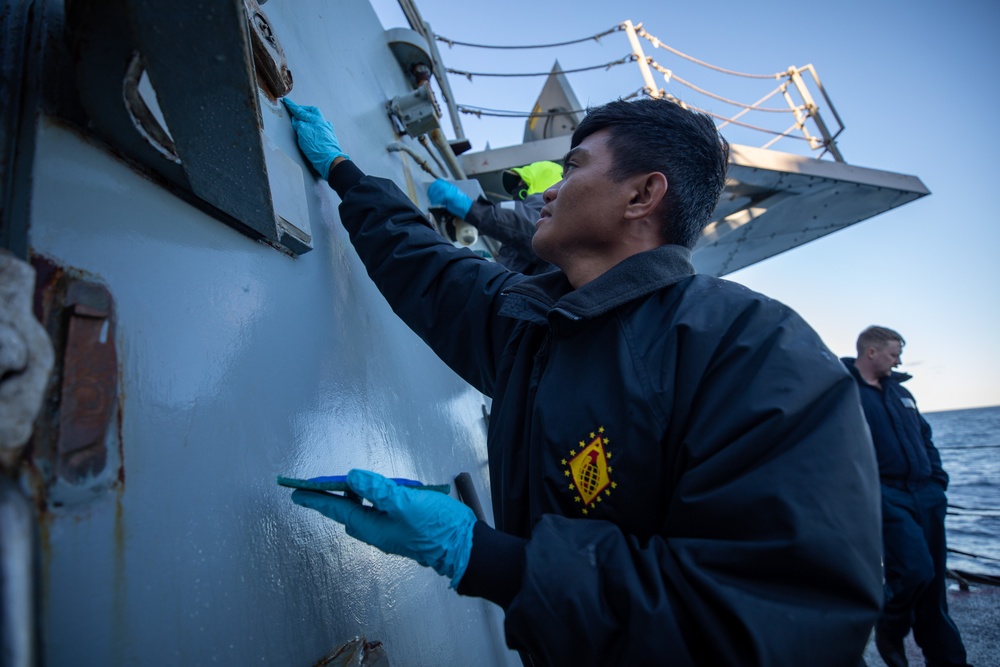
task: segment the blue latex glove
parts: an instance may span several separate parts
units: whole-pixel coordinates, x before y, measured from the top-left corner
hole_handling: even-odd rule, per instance
[[[428,190],[428,195],[432,206],[438,207],[443,206],[453,215],[464,220],[470,209],[473,201],[455,185],[443,179],[438,179],[431,184]]]
[[[292,125],[296,132],[298,144],[303,153],[322,178],[327,179],[333,161],[338,157],[350,158],[342,150],[331,123],[325,119],[319,109],[313,106],[299,106],[286,97],[282,99],[291,116]]]
[[[315,510],[336,521],[345,525],[347,534],[376,547],[384,552],[408,557],[450,579],[452,589],[457,587],[468,565],[472,544],[472,534],[476,517],[469,507],[443,493],[400,486],[391,480],[372,472],[355,469],[347,474],[347,485],[355,494],[372,502],[371,506],[362,505],[360,500],[313,491],[295,490],[291,497],[296,504]]]

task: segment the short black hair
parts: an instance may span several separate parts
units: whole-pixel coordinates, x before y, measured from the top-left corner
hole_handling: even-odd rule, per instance
[[[609,175],[618,182],[640,173],[661,172],[667,177],[668,187],[662,208],[664,237],[671,243],[693,248],[709,221],[724,187],[729,157],[729,144],[718,132],[710,117],[684,108],[675,102],[664,99],[641,98],[632,101],[616,100],[599,107],[591,107],[571,138],[571,147],[576,147],[589,135],[604,129],[610,130],[609,145],[615,165]]]

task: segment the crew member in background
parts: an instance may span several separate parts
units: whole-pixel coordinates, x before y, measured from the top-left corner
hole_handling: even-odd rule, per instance
[[[912,627],[914,638],[922,650],[929,667],[966,666],[966,652],[958,630],[948,613],[946,590],[946,549],[945,528],[947,475],[942,466],[940,456],[932,441],[930,426],[919,412],[912,394],[902,386],[912,376],[892,370],[900,364],[904,340],[898,332],[882,326],[870,326],[861,333],[857,341],[857,359],[842,359],[859,384],[863,410],[869,425],[878,462],[881,485],[886,599],[883,613],[876,625],[876,648],[888,667],[906,667],[908,663],[904,649],[904,639]]]
[[[474,201],[453,184],[443,179],[439,179],[432,183],[428,191],[431,205],[444,207],[453,215],[476,227],[480,233],[496,239],[502,243],[497,260],[509,269],[528,275],[534,275],[558,268],[538,257],[530,244],[544,203],[542,193],[562,178],[562,166],[550,161],[541,161],[503,172],[503,184],[513,199],[495,204],[481,197]]]
[[[407,556],[449,578],[459,594],[484,597],[505,609],[505,640],[532,665],[670,665],[857,667],[878,614],[882,598],[877,466],[853,380],[810,327],[788,307],[736,284],[694,272],[690,251],[709,220],[725,183],[728,148],[710,119],[665,100],[616,101],[591,110],[574,132],[561,181],[548,189],[532,244],[538,255],[561,270],[527,277],[451,244],[426,224],[425,215],[389,180],[366,176],[342,151],[335,133],[318,109],[287,103],[303,154],[341,196],[340,218],[369,274],[396,313],[461,377],[493,400],[487,440],[495,529],[447,494],[411,489],[365,469],[350,471],[346,479],[354,498],[296,490],[291,499],[345,525],[347,534],[387,552]]]

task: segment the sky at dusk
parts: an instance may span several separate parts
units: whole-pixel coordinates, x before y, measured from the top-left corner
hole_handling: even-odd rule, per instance
[[[838,356],[853,356],[857,333],[872,323],[897,329],[907,341],[900,370],[915,376],[907,384],[924,412],[1000,404],[1000,222],[990,212],[997,185],[993,177],[990,116],[1000,105],[1000,85],[990,73],[1000,62],[1000,44],[994,29],[1000,22],[1000,4],[986,0],[939,3],[847,0],[826,6],[771,1],[695,3],[617,1],[462,3],[440,0],[419,0],[418,8],[435,33],[453,40],[489,45],[536,45],[589,37],[631,20],[672,48],[712,65],[742,73],[769,74],[812,63],[845,126],[837,143],[848,164],[918,176],[932,194],[725,277],[787,303],[802,315]],[[553,49],[495,50],[437,44],[447,68],[488,74],[548,72],[557,58],[564,71],[615,62],[632,52],[624,31],[597,40]],[[643,51],[676,76],[726,99],[752,103],[775,89],[777,81],[731,76],[687,61],[642,38]],[[494,110],[529,111],[545,79],[450,75],[457,103]],[[567,75],[581,105],[596,105],[637,92],[644,84],[637,64],[627,64]],[[463,115],[461,122],[474,151],[521,143],[525,120]],[[654,71],[657,84],[687,102],[727,117],[740,109],[699,95]],[[396,0],[373,1],[384,27],[407,27]],[[732,126],[722,130],[731,143],[761,146],[773,136]],[[742,117],[746,122],[783,130],[792,123],[789,115],[759,114]],[[819,158],[804,141],[785,138],[770,148]],[[763,106],[784,106],[780,95]]]

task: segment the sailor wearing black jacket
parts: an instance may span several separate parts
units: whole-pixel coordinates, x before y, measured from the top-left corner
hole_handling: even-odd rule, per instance
[[[526,275],[534,275],[558,268],[540,258],[534,253],[531,244],[536,222],[539,218],[544,202],[541,192],[526,196],[523,200],[517,200],[495,203],[480,198],[472,202],[465,219],[483,234],[498,239],[502,244],[497,259],[503,266]]]
[[[539,161],[525,166],[507,170],[503,174],[503,180],[512,197],[509,201],[494,203],[481,196],[474,200],[463,193],[458,187],[443,179],[436,180],[428,189],[428,195],[432,206],[443,206],[453,215],[476,227],[480,233],[502,242],[497,259],[504,267],[528,275],[533,275],[558,269],[553,265],[538,257],[532,247],[532,239],[545,202],[542,193],[562,178],[562,167],[550,161]]]
[[[807,324],[784,305],[729,282],[694,273],[690,253],[722,190],[728,153],[710,120],[665,100],[612,102],[590,112],[574,134],[563,181],[548,189],[533,243],[537,253],[563,270],[527,277],[453,246],[426,225],[424,217],[392,182],[364,175],[353,163],[316,146],[340,145],[317,109],[288,103],[304,153],[341,196],[340,217],[370,275],[398,315],[458,374],[493,399],[488,448],[495,530],[448,496],[407,489],[366,471],[352,471],[347,483],[374,506],[296,491],[292,499],[345,524],[349,535],[435,568],[462,594],[486,597],[506,609],[506,641],[533,665],[766,665],[857,666],[882,601],[876,464],[853,380]]]
[[[929,666],[966,666],[966,652],[958,630],[948,613],[945,581],[947,552],[944,525],[947,503],[945,495],[948,479],[931,436],[931,427],[919,412],[913,395],[901,385],[912,376],[892,370],[900,363],[904,340],[899,333],[886,327],[872,326],[861,333],[857,342],[858,357],[841,360],[856,379],[875,448],[881,481],[886,594],[885,608],[876,626],[876,645],[888,667],[904,667],[907,663],[902,642],[912,627],[915,641],[921,647]]]

